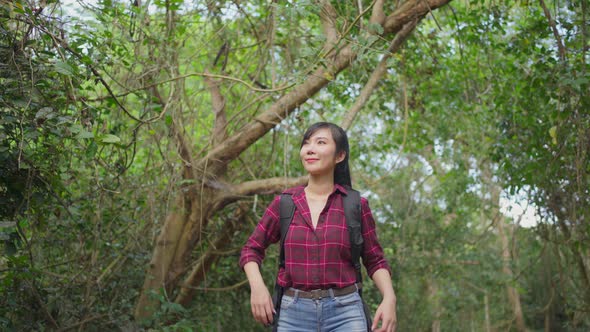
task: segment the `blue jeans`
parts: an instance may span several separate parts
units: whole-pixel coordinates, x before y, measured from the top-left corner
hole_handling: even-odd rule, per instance
[[[362,301],[358,292],[336,297],[331,296],[317,300],[298,297],[297,291],[294,297],[284,295],[282,299],[278,325],[278,332],[310,332],[314,331],[321,332],[366,332],[366,322],[364,314]]]

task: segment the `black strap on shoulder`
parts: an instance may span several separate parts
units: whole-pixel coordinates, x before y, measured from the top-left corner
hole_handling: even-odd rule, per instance
[[[347,195],[343,196],[343,202],[345,217],[349,233],[351,248],[351,259],[356,272],[357,283],[362,283],[362,278],[360,259],[363,247],[362,225],[361,218],[361,197],[359,192],[351,188],[347,188]]]
[[[292,198],[291,194],[287,194],[283,193],[285,194],[281,194],[279,207],[280,215],[280,232],[281,236],[280,241],[280,245],[279,268],[285,266],[284,241],[294,214],[295,209],[295,205]]]

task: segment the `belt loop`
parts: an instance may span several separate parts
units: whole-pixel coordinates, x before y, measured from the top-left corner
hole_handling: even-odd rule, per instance
[[[294,289],[295,291],[294,298],[294,302],[296,302],[297,301],[299,296],[300,290],[296,289]]]
[[[330,297],[331,298],[333,299],[335,297],[334,292],[332,288],[329,288],[328,291],[328,293]]]

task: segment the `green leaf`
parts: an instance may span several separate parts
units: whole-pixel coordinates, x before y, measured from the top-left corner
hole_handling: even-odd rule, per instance
[[[554,126],[549,129],[549,134],[552,140],[552,144],[557,145],[557,128],[558,127]]]
[[[85,156],[88,158],[93,158],[95,155],[98,149],[98,146],[95,141],[91,141],[85,151]]]
[[[35,117],[36,121],[38,119],[50,119],[56,116],[55,115],[53,108],[49,107],[43,107],[36,113]]]
[[[383,34],[384,31],[382,26],[380,25],[382,24],[374,23],[370,23],[368,26],[369,31],[374,32],[380,35]]]
[[[67,63],[65,62],[59,61],[54,64],[54,66],[55,70],[59,73],[68,76],[72,76],[74,75],[74,71],[72,67]]]
[[[119,143],[121,140],[119,137],[111,134],[106,134],[106,135],[99,137],[99,142],[109,144]]]
[[[91,132],[87,131],[83,129],[79,133],[76,137],[78,139],[83,139],[94,138],[94,134]]]

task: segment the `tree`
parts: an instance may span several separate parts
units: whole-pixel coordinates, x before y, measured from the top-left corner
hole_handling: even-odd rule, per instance
[[[327,1],[319,3],[319,15],[325,40],[319,51],[320,65],[301,77],[300,81],[284,92],[259,115],[234,133],[227,133],[224,121],[223,98],[214,79],[221,77],[205,72],[201,75],[207,78],[213,107],[216,114],[214,137],[212,147],[200,158],[193,157],[193,149],[188,143],[179,124],[172,122],[173,131],[177,139],[180,155],[185,162],[183,173],[184,180],[200,184],[188,188],[178,197],[176,210],[168,216],[158,237],[135,314],[137,319],[149,317],[158,303],[149,294],[163,287],[166,293],[171,294],[180,285],[190,286],[179,289],[175,302],[183,304],[190,302],[194,291],[190,287],[197,287],[212,261],[209,254],[202,255],[200,263],[191,268],[190,254],[201,239],[200,235],[216,212],[242,196],[277,190],[291,184],[300,183],[302,179],[295,179],[287,182],[279,178],[250,181],[238,184],[233,184],[220,180],[226,177],[229,164],[308,99],[330,83],[337,75],[351,64],[360,52],[355,49],[354,35],[349,35],[356,21],[363,20],[370,6],[355,17],[339,15],[337,8]],[[444,5],[448,1],[406,1],[386,16],[383,0],[373,3],[370,21],[383,37],[398,33],[404,26],[422,18],[432,10]],[[179,65],[172,54],[170,80],[175,80],[176,85],[166,98],[156,87],[153,93],[163,108],[174,107],[165,100],[179,100],[172,92],[182,94],[182,83]],[[167,20],[167,36],[174,36],[176,9],[170,5],[165,8]],[[223,237],[214,241],[216,248],[224,242]],[[176,44],[172,39],[169,49],[174,49]],[[263,68],[259,70],[272,72],[272,68]],[[369,32],[360,30],[359,37]],[[220,12],[220,6],[212,10]],[[228,226],[228,233],[233,229]]]
[[[514,192],[521,190],[528,191],[532,201],[538,208],[544,222],[539,226],[539,234],[549,242],[560,241],[559,251],[563,256],[563,264],[576,267],[575,277],[570,279],[580,291],[571,302],[573,316],[586,311],[590,295],[590,271],[588,263],[588,246],[580,239],[588,237],[587,217],[590,205],[588,187],[590,169],[587,162],[588,140],[588,106],[587,47],[582,46],[588,40],[587,21],[587,2],[570,2],[552,7],[541,0],[538,7],[530,8],[536,15],[519,29],[515,37],[502,46],[515,57],[527,59],[527,63],[512,62],[500,70],[510,70],[518,80],[499,87],[505,93],[498,93],[497,105],[504,110],[501,122],[502,134],[499,138],[496,156],[503,169],[503,175]],[[532,32],[539,36],[535,41],[525,37]],[[540,171],[537,165],[546,165]],[[512,90],[518,93],[507,93]]]

